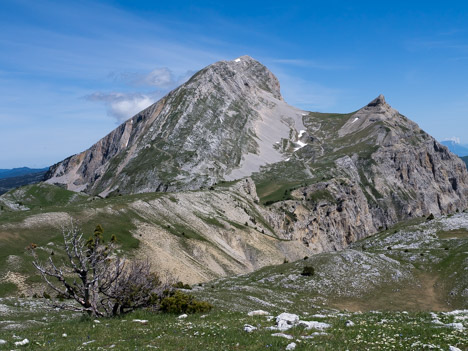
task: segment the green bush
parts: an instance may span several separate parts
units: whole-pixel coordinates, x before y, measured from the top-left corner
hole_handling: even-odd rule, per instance
[[[16,284],[15,284],[11,282],[2,282],[4,283],[0,283],[0,297],[4,297],[13,296],[17,293],[18,290]]]
[[[206,302],[196,300],[192,295],[185,294],[180,291],[176,291],[169,296],[164,298],[161,302],[160,311],[167,313],[172,313],[176,314],[187,313],[189,314],[194,313],[200,313],[207,312],[211,310],[213,306]]]
[[[184,284],[183,282],[179,281],[177,283],[173,284],[173,287],[177,289],[186,289],[190,290],[193,288],[188,284]]]
[[[306,265],[305,267],[304,265],[303,272],[302,270],[301,275],[306,276],[313,276],[315,272],[315,270],[313,266]]]

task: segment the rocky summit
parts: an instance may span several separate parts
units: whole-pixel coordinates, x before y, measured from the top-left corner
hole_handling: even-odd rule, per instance
[[[250,175],[264,165],[281,161],[286,158],[281,149],[275,146],[275,142],[297,138],[299,130],[304,129],[302,118],[303,112],[288,105],[282,99],[278,80],[266,67],[248,56],[244,56],[232,61],[221,61],[209,66],[195,74],[190,80],[153,105],[131,118],[87,150],[64,160],[51,168],[47,182],[65,184],[70,190],[105,196],[112,193],[137,193],[159,191],[174,191],[199,188],[203,186],[209,186],[223,179],[238,179]]]
[[[188,81],[153,105],[131,118],[86,151],[68,158],[52,167],[46,177],[48,183],[64,185],[70,190],[104,196],[133,193],[156,192],[173,192],[206,188],[221,182],[251,177],[265,217],[277,235],[283,239],[298,240],[315,252],[342,249],[352,242],[386,228],[397,222],[415,217],[453,213],[467,208],[468,176],[465,164],[445,147],[388,104],[382,94],[355,113],[343,114],[307,112],[288,105],[281,96],[279,81],[265,66],[247,55],[231,61],[217,62],[199,71]]]

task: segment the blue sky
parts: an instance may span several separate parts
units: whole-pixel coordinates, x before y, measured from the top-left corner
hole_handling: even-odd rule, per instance
[[[118,1],[61,1],[1,0],[0,9],[0,168],[47,166],[86,149],[136,112],[157,100],[198,70],[218,60],[228,60],[247,54],[264,63],[280,80],[283,96],[289,104],[313,111],[346,112],[357,110],[382,93],[390,104],[438,139],[457,137],[468,144],[468,5],[463,2],[448,2],[415,1],[407,2],[345,1]]]

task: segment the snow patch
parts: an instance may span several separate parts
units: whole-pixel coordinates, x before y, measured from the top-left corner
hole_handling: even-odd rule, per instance
[[[358,119],[359,121],[359,117],[357,117],[350,123],[355,123]]]
[[[241,62],[241,60],[242,59],[238,58],[233,61],[235,62]]]
[[[302,142],[298,140],[298,141],[295,143],[299,145],[299,147],[294,148],[294,152],[302,148],[308,144]]]

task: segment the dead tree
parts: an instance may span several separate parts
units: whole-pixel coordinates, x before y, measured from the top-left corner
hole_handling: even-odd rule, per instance
[[[150,264],[146,261],[130,261],[120,258],[115,251],[116,245],[115,236],[107,244],[103,239],[103,231],[101,226],[97,226],[92,237],[85,241],[81,231],[72,222],[69,228],[62,228],[65,256],[61,264],[55,262],[51,254],[46,263],[42,263],[38,258],[36,247],[32,245],[30,250],[34,258],[33,264],[50,288],[63,298],[73,300],[69,302],[62,302],[54,301],[52,305],[59,308],[86,313],[94,317],[111,316],[128,312],[143,307],[157,307],[164,294],[172,289],[172,281],[167,277],[163,280],[156,274],[151,272]]]

